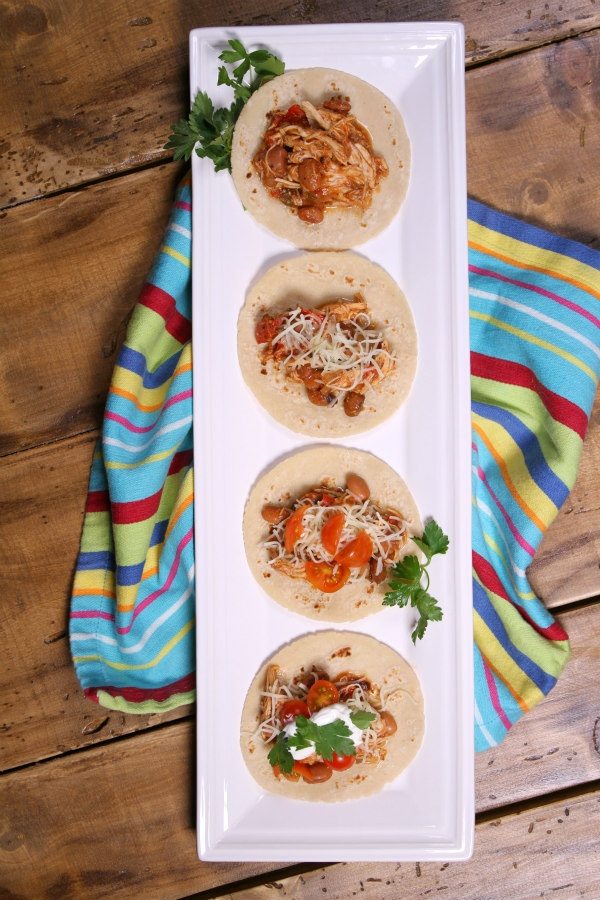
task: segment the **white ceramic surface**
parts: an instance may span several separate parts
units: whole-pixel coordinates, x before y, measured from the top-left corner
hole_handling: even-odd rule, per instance
[[[207,90],[215,102],[229,103],[227,89],[215,87],[219,54],[227,37],[238,36],[246,46],[266,45],[283,58],[288,68],[324,66],[342,69],[369,81],[392,99],[404,117],[412,146],[412,170],[408,195],[398,216],[383,233],[357,250],[381,265],[397,280],[412,305],[419,338],[419,364],[413,389],[405,406],[378,429],[339,442],[374,452],[406,479],[425,519],[433,515],[451,536],[450,552],[432,562],[432,590],[444,609],[444,622],[431,624],[424,639],[413,648],[410,636],[414,613],[389,607],[348,627],[389,643],[415,667],[425,695],[426,731],[423,747],[409,769],[376,796],[340,804],[315,804],[290,801],[264,793],[249,775],[239,749],[239,721],[246,690],[259,666],[278,646],[299,635],[328,626],[284,610],[263,593],[246,565],[241,528],[243,509],[252,482],[281,456],[314,442],[281,427],[261,408],[242,380],[236,357],[236,321],[248,287],[277,259],[299,252],[257,225],[242,209],[228,173],[215,174],[210,163],[193,156],[193,315],[196,530],[198,727],[198,851],[203,860],[343,861],[348,860],[456,860],[470,857],[473,838],[472,603],[471,589],[469,373],[464,92],[464,36],[462,26],[454,23],[372,24],[222,29],[202,29],[191,32],[191,91]]]

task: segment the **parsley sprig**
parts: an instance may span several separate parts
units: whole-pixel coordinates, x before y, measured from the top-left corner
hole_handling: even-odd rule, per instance
[[[390,576],[389,587],[383,601],[383,605],[404,607],[409,604],[419,612],[419,618],[411,636],[414,643],[423,637],[429,621],[438,621],[442,619],[443,613],[436,599],[428,593],[430,584],[429,574],[427,570],[433,556],[447,553],[449,540],[439,525],[432,519],[426,525],[421,538],[413,537],[413,541],[425,555],[426,560],[423,564],[415,554],[407,556],[395,565]]]
[[[313,746],[316,753],[326,760],[332,761],[334,752],[340,756],[356,755],[356,750],[349,727],[340,719],[320,726],[310,719],[300,715],[295,718],[296,733],[288,736],[283,730],[279,733],[275,742],[268,755],[268,760],[272,767],[278,765],[283,773],[289,773],[293,770],[294,760],[289,748],[304,749]],[[364,710],[355,710],[349,716],[354,725],[362,730],[367,728],[376,715]]]
[[[219,59],[226,64],[219,67],[217,83],[229,85],[233,89],[234,99],[229,107],[215,108],[212,101],[206,92],[198,92],[194,100],[189,117],[173,124],[171,134],[163,149],[174,150],[174,160],[189,160],[195,148],[197,155],[212,160],[216,171],[231,169],[231,147],[235,124],[244,105],[256,90],[274,77],[283,73],[286,67],[280,59],[262,48],[249,53],[239,39],[232,39],[228,41],[229,48],[220,54]],[[230,72],[226,66],[233,67]]]

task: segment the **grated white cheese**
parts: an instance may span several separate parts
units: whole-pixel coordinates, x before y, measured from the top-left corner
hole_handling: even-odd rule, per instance
[[[348,334],[335,315],[312,314],[297,307],[286,314],[279,332],[272,340],[272,345],[282,345],[287,352],[287,356],[283,359],[284,366],[293,370],[307,364],[312,368],[320,371],[331,388],[342,395],[353,390],[364,382],[374,383],[383,379],[396,364],[396,356],[389,347],[382,332],[373,326],[367,313],[362,312],[349,319],[354,327],[354,334]],[[339,380],[326,377],[339,374]]]
[[[284,539],[286,520],[271,528],[269,537],[262,543],[268,563],[272,565],[276,559],[285,559],[299,567],[309,560],[316,562],[331,562],[331,556],[323,546],[321,539],[321,531],[328,518],[341,511],[345,516],[345,523],[338,545],[338,551],[355,539],[359,531],[365,531],[373,542],[373,555],[377,560],[377,574],[386,562],[394,560],[407,538],[407,523],[399,517],[397,521],[389,522],[369,499],[363,502],[351,502],[338,506],[307,505],[303,518],[303,534],[296,542],[291,553],[285,552]],[[351,582],[355,582],[363,576],[368,566],[352,569]]]

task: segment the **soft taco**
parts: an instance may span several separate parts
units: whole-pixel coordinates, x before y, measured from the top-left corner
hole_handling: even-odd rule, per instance
[[[239,116],[233,136],[231,159],[233,180],[245,208],[258,221],[275,234],[305,249],[347,249],[368,240],[385,228],[400,208],[407,190],[410,166],[410,144],[401,115],[390,99],[370,84],[345,72],[324,68],[295,69],[271,80],[252,95]]]
[[[418,680],[411,666],[391,648],[367,635],[341,631],[323,631],[301,637],[284,646],[262,666],[250,686],[243,708],[241,724],[241,751],[251,776],[267,791],[293,799],[322,802],[350,800],[376,793],[405,769],[419,750],[424,732],[423,698]]]
[[[332,622],[355,621],[381,609],[388,577],[394,564],[407,554],[419,552],[410,538],[422,535],[422,525],[416,504],[407,486],[393,469],[370,453],[341,447],[313,447],[296,453],[277,464],[255,484],[247,501],[243,521],[244,544],[249,565],[256,580],[271,597],[286,608],[311,618]]]
[[[264,274],[249,292],[238,321],[238,357],[244,379],[260,402],[274,418],[292,430],[315,436],[343,436],[368,430],[389,417],[407,397],[414,378],[417,360],[417,337],[412,313],[404,295],[394,280],[379,266],[351,252],[314,252],[278,262]]]

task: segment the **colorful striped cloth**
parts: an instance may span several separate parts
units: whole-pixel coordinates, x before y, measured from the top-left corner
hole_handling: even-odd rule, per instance
[[[533,593],[525,572],[544,534],[572,488],[600,372],[600,253],[469,201],[469,275],[471,347],[473,527],[473,587],[475,655],[475,744],[478,751],[500,743],[509,728],[551,690],[570,655],[568,636]]]
[[[525,572],[544,533],[573,484],[600,368],[598,317],[600,254],[470,202],[469,209],[473,431],[473,561],[476,707],[475,740],[477,750],[498,744],[510,726],[552,688],[569,655],[568,637],[532,592]],[[160,711],[193,701],[193,530],[190,315],[191,194],[188,179],[178,191],[165,241],[137,306],[114,373],[106,409],[102,441],[94,457],[80,552],[73,590],[70,635],[75,668],[86,695],[109,708],[130,712]]]

